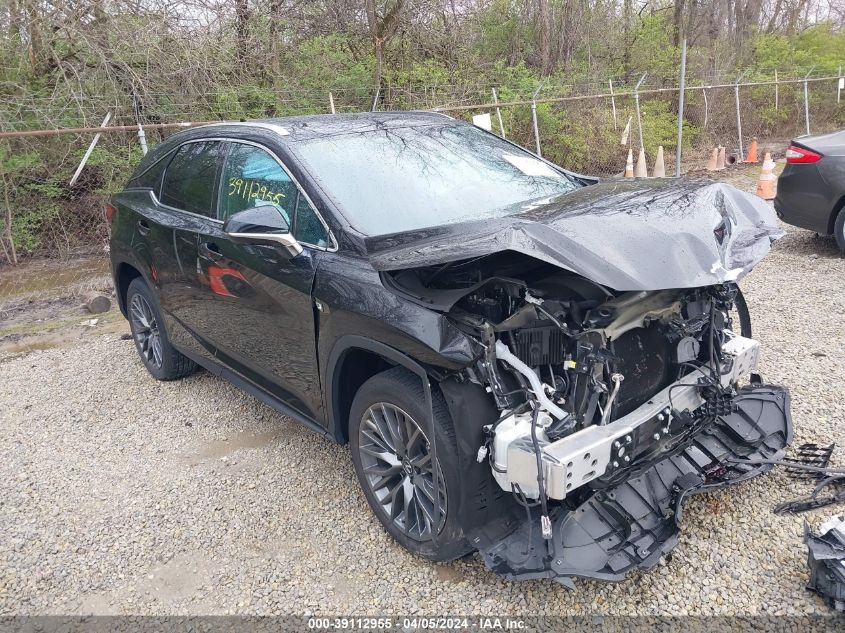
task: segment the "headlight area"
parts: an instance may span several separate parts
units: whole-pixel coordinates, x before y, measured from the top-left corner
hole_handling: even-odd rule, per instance
[[[539,413],[536,433],[547,498],[561,500],[582,486],[597,480],[604,482],[620,481],[635,468],[642,468],[644,461],[651,463],[683,448],[687,439],[702,429],[714,415],[727,414],[733,410],[733,396],[729,388],[756,368],[759,355],[759,344],[753,340],[738,336],[727,341],[722,352],[727,361],[725,370],[716,386],[711,385],[708,373],[694,370],[666,387],[632,412],[610,423],[590,426],[551,442],[545,431],[553,424],[553,417],[546,411]],[[536,499],[540,497],[534,443],[531,437],[532,413],[510,414],[496,426],[493,444],[493,475],[504,490],[519,489],[527,497]]]
[[[449,317],[478,342],[478,362],[461,378],[482,388],[494,398],[499,417],[484,426],[476,462],[489,465],[494,484],[513,497],[520,518],[494,519],[466,532],[492,570],[510,579],[550,577],[571,587],[573,576],[619,581],[633,568],[649,568],[678,543],[682,503],[687,495],[736,483],[769,470],[771,465],[752,465],[742,460],[778,460],[792,438],[789,392],[785,388],[755,382],[740,386],[757,367],[761,348],[755,340],[741,335],[733,317],[738,288],[731,283],[701,288],[617,293],[559,269],[555,272],[539,270],[516,277],[465,280],[438,272],[443,285],[467,283],[467,291],[449,310]]]

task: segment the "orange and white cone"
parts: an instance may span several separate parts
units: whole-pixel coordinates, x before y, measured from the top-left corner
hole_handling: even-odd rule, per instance
[[[758,142],[756,136],[752,141],[749,147],[747,155],[744,161],[746,163],[758,163]]]
[[[716,170],[721,170],[725,169],[726,162],[725,149],[723,146],[718,146],[718,156]]]
[[[644,149],[641,149],[639,155],[634,172],[634,176],[638,178],[643,178],[647,177],[647,168],[645,154]]]
[[[773,172],[775,164],[772,160],[769,152],[766,152],[764,158],[760,178],[759,177],[756,194],[764,200],[774,200],[776,193],[776,177]]]
[[[718,169],[718,157],[719,151],[717,147],[714,147],[711,155],[706,165],[706,171],[714,171]]]
[[[652,176],[655,177],[665,177],[666,175],[665,169],[664,152],[663,145],[658,147],[657,155],[654,166]]]
[[[632,151],[630,148],[627,157],[625,170],[624,177],[629,178],[634,178],[634,171]]]

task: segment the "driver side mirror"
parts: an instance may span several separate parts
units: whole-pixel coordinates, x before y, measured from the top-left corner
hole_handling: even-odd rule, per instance
[[[290,225],[275,206],[266,205],[244,210],[234,214],[227,219],[223,227],[224,233],[234,241],[247,244],[270,245],[282,245],[293,258],[302,252],[302,247],[290,232]]]

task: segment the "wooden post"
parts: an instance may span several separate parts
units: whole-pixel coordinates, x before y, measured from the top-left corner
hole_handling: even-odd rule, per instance
[[[613,120],[614,124],[614,128],[615,132],[618,129],[617,124],[617,111],[615,101],[614,91],[613,90],[612,79],[609,79],[609,83],[611,99]]]
[[[493,88],[492,91],[494,102],[496,105],[496,112],[500,129],[501,135],[502,138],[506,138],[500,109],[498,105],[498,100],[497,93],[495,88]]]

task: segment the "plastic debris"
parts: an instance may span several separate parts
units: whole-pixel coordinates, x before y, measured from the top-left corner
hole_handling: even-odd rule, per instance
[[[818,534],[813,534],[808,524],[805,521],[805,541],[808,547],[808,564],[810,571],[810,579],[807,588],[817,593],[827,600],[835,610],[845,612],[845,515],[831,517],[822,525]]]
[[[791,468],[787,464],[792,462],[822,468],[827,468],[830,462],[831,457],[835,447],[835,443],[825,446],[820,446],[815,443],[806,443],[799,446],[796,450],[796,456],[788,459],[784,460],[785,468],[783,469],[796,479],[815,480],[819,480],[824,478],[824,473],[809,471],[803,469]]]

